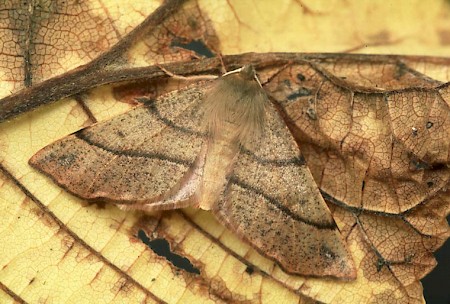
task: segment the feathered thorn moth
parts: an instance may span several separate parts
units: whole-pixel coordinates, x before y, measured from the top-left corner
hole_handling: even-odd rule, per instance
[[[126,210],[163,210],[194,206],[211,211],[220,222],[250,244],[262,254],[274,260],[285,271],[292,274],[334,277],[344,279],[355,279],[356,271],[352,258],[345,244],[296,143],[257,79],[253,66],[245,66],[211,82],[193,86],[161,96],[110,120],[98,123],[59,140],[36,153],[29,162],[32,166],[49,176],[66,190],[86,200],[101,200],[113,203]]]

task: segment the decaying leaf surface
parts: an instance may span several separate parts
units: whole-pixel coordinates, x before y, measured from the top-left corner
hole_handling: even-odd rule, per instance
[[[448,193],[449,171],[447,165],[449,160],[450,118],[447,96],[447,87],[420,75],[414,75],[405,70],[402,76],[389,75],[402,67],[394,63],[370,64],[371,72],[384,77],[379,80],[372,76],[372,86],[341,75],[341,66],[355,64],[355,57],[350,64],[344,57],[318,69],[310,64],[291,66],[277,75],[278,80],[273,82],[272,89],[268,88],[284,110],[293,132],[296,136],[325,198],[331,203],[335,217],[350,244],[365,244],[366,253],[360,264],[360,269],[367,280],[402,286],[411,297],[420,297],[418,281],[434,263],[431,253],[448,238],[448,227],[445,217],[448,211]],[[364,75],[368,63],[367,59],[357,70]],[[336,79],[327,72],[331,69],[342,77]],[[410,90],[410,83],[415,83],[422,90]]]
[[[359,270],[357,281],[343,283],[290,276],[259,255],[214,221],[208,213],[189,210],[169,212],[142,219],[139,214],[126,214],[110,206],[100,209],[96,206],[89,206],[66,193],[29,167],[26,162],[40,148],[91,123],[92,117],[102,120],[129,109],[130,105],[116,102],[124,93],[123,88],[102,87],[24,115],[0,126],[1,194],[2,221],[0,231],[2,245],[0,281],[2,302],[50,300],[56,302],[102,299],[108,302],[122,302],[122,298],[151,302],[209,302],[245,301],[262,302],[301,302],[300,294],[324,302],[346,303],[359,302],[423,302],[419,279],[435,265],[431,254],[448,236],[448,226],[444,219],[448,211],[448,132],[447,86],[437,83],[448,81],[448,61],[405,58],[402,65],[319,60],[309,64],[291,64],[261,71],[262,79],[274,100],[281,105],[292,130],[301,146],[313,174],[332,210],[342,233],[346,236]],[[170,22],[164,33],[139,42],[111,66],[120,70],[124,62],[136,66],[154,63],[155,53],[165,54],[157,60],[186,59],[193,52],[178,53],[168,46],[184,27],[179,25],[194,20],[209,21],[215,28],[222,52],[301,50],[340,51],[356,49],[365,44],[374,45],[368,52],[382,51],[391,53],[448,54],[445,30],[449,10],[444,0],[434,6],[418,1],[400,18],[396,14],[404,3],[398,2],[399,8],[383,4],[366,7],[359,1],[324,5],[303,1],[289,3],[276,9],[260,5],[256,9],[240,8],[237,3],[225,2],[212,6],[191,4],[190,8]],[[106,2],[99,5],[92,4],[76,17],[89,13],[105,28],[112,28],[105,37],[84,39],[104,47],[84,52],[89,55],[70,55],[70,50],[46,61],[44,56],[31,57],[33,63],[45,61],[46,67],[39,70],[37,63],[27,69],[26,60],[16,55],[28,48],[15,46],[14,26],[7,23],[2,34],[10,44],[2,44],[1,95],[6,96],[22,87],[37,83],[89,61],[133,29],[153,9],[146,2],[139,6],[117,7]],[[188,258],[201,275],[187,273],[151,251],[134,237],[140,228],[152,239],[163,238],[170,242],[172,250]],[[202,29],[195,38],[211,46],[212,33]],[[376,23],[376,14],[389,21],[384,28],[376,28]],[[47,30],[46,41],[37,44],[45,54],[44,45],[54,45]],[[131,84],[127,88],[127,95],[143,93]],[[278,25],[285,35],[282,40],[276,32]],[[80,104],[80,99],[91,110],[89,115]],[[335,24],[342,24],[345,34],[340,34]],[[421,77],[415,71],[425,74],[436,81]],[[422,90],[402,90],[412,85]],[[390,184],[401,185],[394,193]],[[33,77],[25,76],[18,71],[28,71]],[[12,72],[12,62],[21,68]],[[406,118],[402,111],[415,114]],[[290,26],[283,26],[281,20],[286,20]],[[331,42],[332,48],[320,45]]]

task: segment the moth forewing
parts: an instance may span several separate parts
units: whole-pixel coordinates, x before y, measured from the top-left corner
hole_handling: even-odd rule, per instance
[[[194,171],[190,169],[196,162],[206,137],[199,126],[201,102],[207,87],[198,87],[172,92],[107,121],[101,122],[66,137],[38,151],[29,161],[31,165],[48,175],[57,183],[73,194],[87,200],[102,200],[118,204],[132,205],[137,209],[153,210],[158,209],[177,208],[179,203],[174,203],[169,199],[175,196],[178,189],[184,189],[181,184],[190,180],[190,176]]]
[[[47,175],[71,193],[88,200],[103,200],[122,205],[122,209],[151,210],[173,209],[191,205],[207,210],[211,209],[220,222],[226,226],[264,255],[271,258],[287,272],[302,275],[327,276],[348,279],[355,278],[355,267],[344,242],[291,134],[262,89],[252,66],[246,66],[216,80],[212,87],[201,85],[170,93],[117,117],[82,130],[44,148],[30,159],[30,164]]]

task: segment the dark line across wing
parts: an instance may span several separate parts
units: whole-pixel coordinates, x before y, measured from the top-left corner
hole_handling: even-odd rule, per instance
[[[207,136],[207,133],[198,132],[178,125],[173,121],[162,116],[157,107],[157,105],[154,99],[144,99],[142,98],[138,100],[144,103],[150,112],[158,118],[161,122],[170,127],[179,131],[189,134],[191,134],[203,137]],[[307,164],[303,156],[296,157],[289,159],[277,159],[273,160],[269,159],[264,159],[257,156],[252,152],[246,149],[242,148],[242,152],[250,156],[255,159],[258,163],[263,164],[269,164],[277,166],[284,166],[293,164],[298,165],[302,165]]]
[[[169,119],[161,115],[160,111],[157,107],[156,101],[153,99],[147,100],[139,99],[139,101],[144,103],[145,107],[149,110],[150,113],[156,116],[158,120],[159,120],[166,125],[178,131],[192,135],[196,135],[200,137],[204,137],[208,134],[201,132],[196,131],[177,125],[176,123]]]
[[[297,214],[293,213],[290,209],[281,204],[277,199],[267,194],[263,191],[252,186],[240,180],[234,176],[229,177],[229,182],[241,188],[252,192],[263,197],[265,199],[271,204],[283,213],[287,215],[295,220],[314,227],[321,230],[323,229],[332,230],[337,229],[335,222],[327,224],[314,222],[302,217]]]
[[[91,145],[104,150],[113,154],[122,156],[139,157],[162,160],[190,167],[193,163],[192,161],[172,157],[159,153],[144,153],[136,151],[122,151],[111,148],[99,143],[92,140],[82,130],[74,134],[78,139],[82,140]]]

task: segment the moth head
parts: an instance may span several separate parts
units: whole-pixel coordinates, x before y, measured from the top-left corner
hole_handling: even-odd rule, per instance
[[[254,69],[253,65],[246,65],[241,68],[239,73],[242,78],[246,80],[251,81],[255,80],[258,82],[259,82],[258,78],[257,78],[255,69]]]

